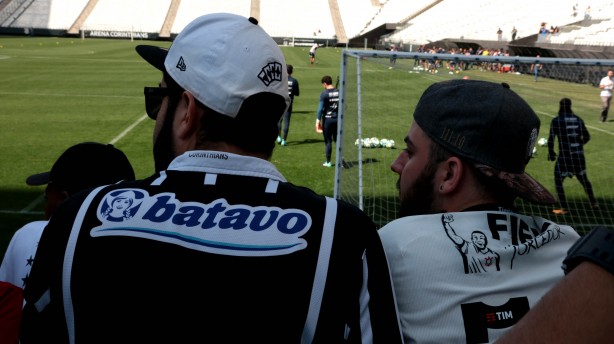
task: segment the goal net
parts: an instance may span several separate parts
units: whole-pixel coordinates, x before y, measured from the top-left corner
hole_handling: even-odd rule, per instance
[[[399,207],[397,183],[398,175],[390,170],[390,165],[405,146],[404,139],[412,122],[414,109],[421,94],[431,83],[452,79],[466,78],[509,84],[511,88],[528,102],[541,120],[538,144],[526,171],[557,196],[554,179],[555,162],[548,160],[547,140],[551,121],[557,115],[561,98],[571,98],[573,112],[583,119],[591,136],[590,141],[584,146],[588,179],[592,184],[598,207],[594,207],[577,177],[564,179],[563,186],[568,203],[567,214],[559,215],[552,213],[559,205],[538,205],[517,198],[516,205],[521,213],[537,215],[574,226],[581,234],[598,225],[614,226],[614,179],[612,171],[614,154],[614,110],[610,112],[607,122],[600,122],[601,104],[599,82],[614,65],[614,60],[492,56],[452,54],[438,54],[345,49],[342,53],[340,80],[341,104],[338,141],[336,149],[335,197],[357,205],[373,219],[379,227],[396,218]],[[554,146],[558,155],[558,140]]]

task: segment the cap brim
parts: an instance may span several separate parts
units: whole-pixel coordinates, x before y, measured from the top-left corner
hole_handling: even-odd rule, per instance
[[[156,68],[161,71],[165,71],[164,62],[166,57],[168,53],[168,49],[156,46],[144,45],[139,45],[134,48],[140,56],[149,63]]]
[[[36,174],[29,176],[26,180],[26,184],[33,186],[44,185],[49,183],[50,177],[50,172],[46,172],[42,173]]]
[[[477,164],[476,168],[486,175],[496,177],[499,179],[518,196],[529,201],[540,204],[552,204],[556,203],[556,198],[542,185],[536,180],[526,173],[511,173],[497,170],[491,167],[485,165]]]

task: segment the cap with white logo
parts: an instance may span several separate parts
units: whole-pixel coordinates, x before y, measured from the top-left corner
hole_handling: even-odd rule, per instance
[[[152,65],[160,70],[166,70],[169,74],[181,87],[190,92],[202,103],[215,111],[233,118],[237,115],[244,100],[253,95],[264,92],[277,94],[283,97],[289,106],[289,98],[287,90],[287,74],[285,58],[275,41],[258,25],[256,19],[228,13],[214,13],[198,17],[186,26],[176,38],[168,50],[158,47],[141,45],[136,47],[137,52]]]

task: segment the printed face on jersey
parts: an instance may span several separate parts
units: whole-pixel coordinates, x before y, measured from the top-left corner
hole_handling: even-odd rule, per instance
[[[102,215],[107,221],[118,222],[124,221],[130,219],[138,209],[143,197],[143,194],[139,192],[138,195],[134,191],[118,190],[110,193],[108,197],[105,198],[105,202],[101,207],[101,211]]]
[[[254,207],[242,204],[230,205],[223,197],[206,204],[195,202],[181,202],[171,193],[162,193],[150,196],[144,189],[118,189],[110,192],[104,196],[98,207],[97,215],[102,225],[93,228],[90,233],[92,237],[111,236],[126,236],[144,238],[178,245],[188,248],[218,254],[241,256],[271,256],[288,254],[306,248],[307,243],[301,237],[311,229],[312,220],[309,214],[299,209],[285,209],[274,207],[258,206]]]

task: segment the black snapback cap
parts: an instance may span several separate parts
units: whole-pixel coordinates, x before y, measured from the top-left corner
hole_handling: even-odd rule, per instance
[[[414,113],[414,120],[430,138],[454,154],[473,162],[482,173],[499,178],[509,188],[520,197],[536,203],[551,204],[556,202],[554,196],[544,187],[524,171],[531,157],[536,143],[540,126],[540,120],[527,102],[510,89],[509,85],[477,80],[456,79],[432,84],[421,96]]]
[[[128,159],[124,153],[110,144],[105,144],[93,142],[83,142],[70,147],[62,153],[53,165],[50,171],[32,175],[25,180],[28,185],[43,185],[52,183],[62,190],[66,191],[71,195],[81,190],[118,182],[124,180],[135,180],[135,173]]]

